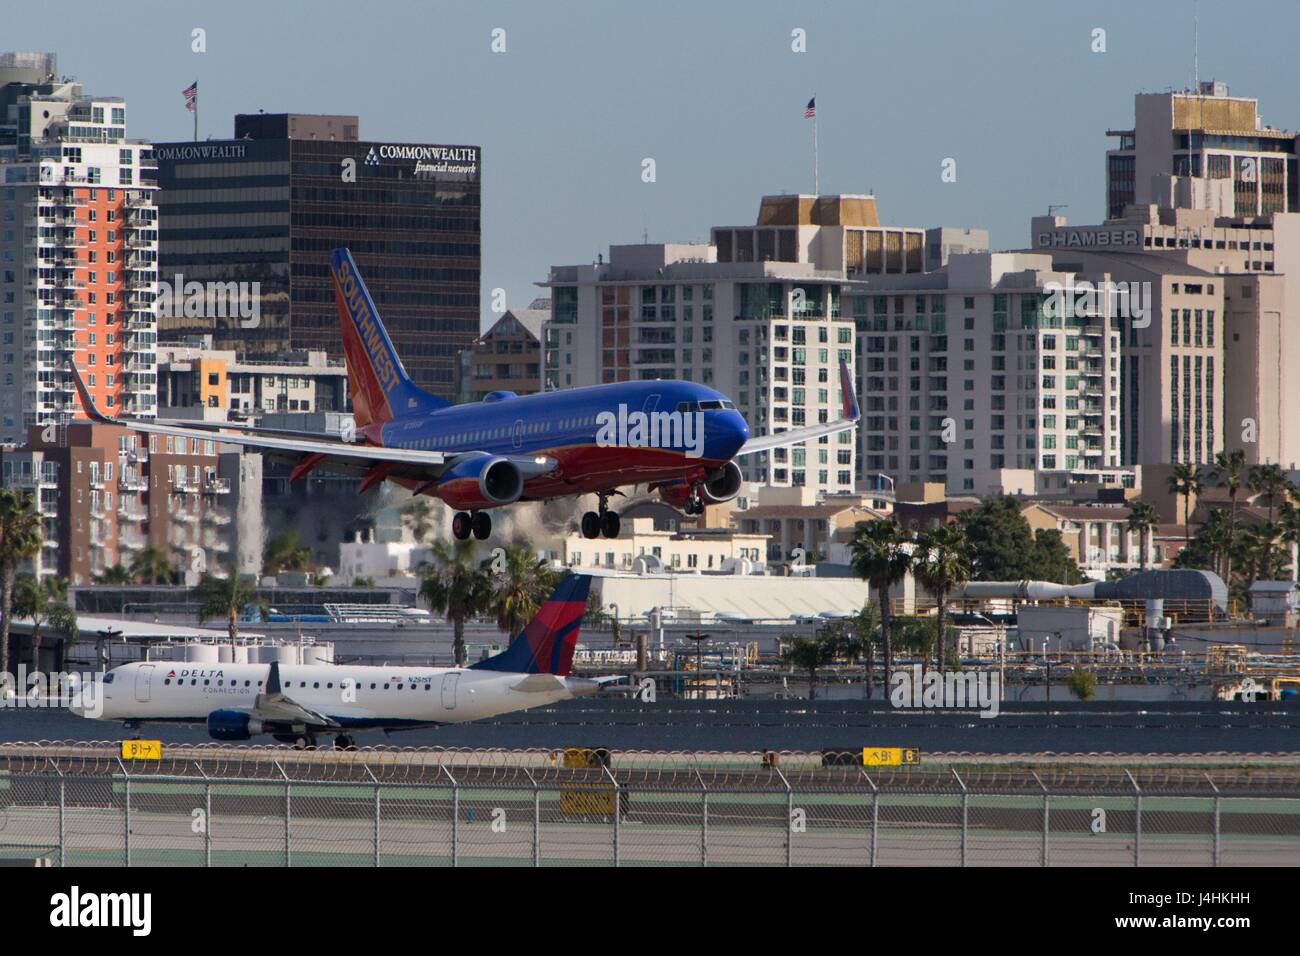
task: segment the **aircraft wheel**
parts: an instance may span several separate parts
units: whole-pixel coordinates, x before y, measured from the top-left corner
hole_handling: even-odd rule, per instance
[[[295,749],[315,749],[317,745],[314,735],[301,734],[296,737],[294,745]]]
[[[595,512],[590,511],[583,514],[581,521],[581,527],[582,533],[585,538],[592,539],[599,537],[601,530],[601,517]]]
[[[335,736],[334,745],[334,749],[339,750],[357,750],[355,739],[350,735],[344,734],[339,734]]]
[[[600,530],[602,535],[606,538],[617,538],[620,530],[620,518],[617,512],[607,511],[600,518]]]
[[[490,514],[486,512],[475,512],[471,518],[473,535],[478,541],[486,540],[490,537],[492,528],[492,520]]]
[[[459,540],[465,540],[469,538],[471,531],[472,524],[470,515],[465,512],[458,512],[453,516],[452,527],[452,532],[454,537]]]

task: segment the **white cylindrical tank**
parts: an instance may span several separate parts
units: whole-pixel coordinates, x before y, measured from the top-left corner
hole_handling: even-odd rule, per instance
[[[327,664],[333,662],[333,644],[322,644],[320,645],[306,645],[301,648],[301,663],[305,665],[310,664]]]
[[[192,643],[184,646],[182,653],[182,659],[187,662],[198,663],[215,663],[220,660],[217,645],[201,643]]]
[[[278,659],[281,665],[299,665],[302,661],[299,647],[292,645],[281,645],[278,649]]]

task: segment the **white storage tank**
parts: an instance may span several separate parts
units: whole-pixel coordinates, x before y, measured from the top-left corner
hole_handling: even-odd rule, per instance
[[[301,663],[306,664],[328,664],[333,662],[333,646],[329,644],[320,644],[318,645],[306,645],[301,648]]]
[[[220,660],[217,645],[203,643],[191,643],[184,646],[182,650],[182,660],[193,663],[216,663]]]

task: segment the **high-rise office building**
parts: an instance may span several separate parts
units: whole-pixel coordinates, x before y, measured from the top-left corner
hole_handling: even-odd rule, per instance
[[[447,398],[454,398],[458,354],[479,336],[481,154],[478,147],[361,141],[358,117],[291,114],[236,115],[233,139],[158,144],[161,223],[161,278],[178,290],[193,282],[239,297],[240,308],[216,308],[209,293],[206,308],[173,308],[159,320],[163,341],[180,342],[195,334],[212,334],[215,347],[270,360],[291,349],[340,353],[338,321],[329,272],[329,251],[340,246],[350,248],[408,372],[417,384]]]
[[[1197,90],[1136,94],[1134,127],[1106,132],[1119,140],[1117,147],[1106,152],[1106,208],[1109,219],[1122,216],[1128,204],[1154,204],[1164,207],[1195,205],[1213,209],[1218,215],[1243,217],[1300,210],[1300,172],[1297,168],[1297,134],[1268,126],[1260,119],[1257,99],[1230,96],[1224,82],[1202,82]]]
[[[144,416],[155,414],[155,299],[157,259],[156,169],[150,145],[126,137],[126,103],[119,98],[88,95],[78,81],[58,76],[54,54],[9,53],[0,55],[0,314],[0,442],[23,442],[29,425],[68,422],[80,408],[67,362],[76,361],[96,402],[108,412]]]

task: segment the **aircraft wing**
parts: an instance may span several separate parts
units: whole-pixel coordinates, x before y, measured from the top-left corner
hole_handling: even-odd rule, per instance
[[[792,445],[855,428],[860,420],[860,412],[856,393],[847,364],[840,360],[840,381],[843,403],[842,418],[832,422],[822,423],[751,438],[735,453],[735,458]]]
[[[382,466],[382,477],[429,480],[439,478],[445,467],[468,452],[394,448],[352,443],[328,436],[282,430],[263,430],[240,424],[217,423],[185,424],[135,419],[119,419],[105,415],[93,401],[75,364],[70,366],[84,410],[93,421],[125,427],[141,433],[204,440],[214,440],[299,463],[304,473],[314,469],[357,475],[378,476],[377,467]],[[509,456],[526,477],[545,473],[555,468],[555,460],[542,456]],[[220,429],[233,428],[233,433]]]
[[[305,724],[309,726],[331,728],[339,726],[337,722],[324,715],[302,706],[283,693],[279,671],[279,661],[272,661],[265,691],[257,696],[252,709],[253,714],[265,721]]]

